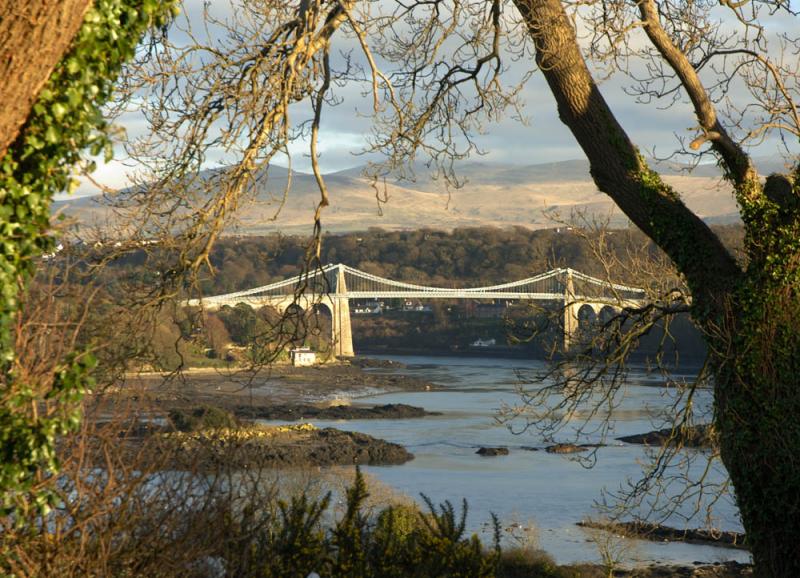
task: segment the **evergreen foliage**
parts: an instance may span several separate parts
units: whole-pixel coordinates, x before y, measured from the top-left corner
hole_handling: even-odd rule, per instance
[[[8,511],[33,505],[42,511],[52,505],[53,497],[47,493],[30,494],[35,477],[40,471],[52,473],[58,469],[54,448],[57,436],[77,426],[81,418],[77,403],[93,384],[90,374],[96,362],[90,351],[76,351],[57,363],[49,383],[28,383],[21,377],[15,353],[15,327],[19,320],[23,295],[35,271],[37,259],[56,245],[50,229],[50,203],[54,195],[73,186],[72,170],[85,150],[94,155],[111,156],[111,144],[101,108],[109,99],[122,64],[132,56],[145,31],[153,25],[163,25],[176,4],[173,0],[95,0],[70,50],[58,66],[41,92],[19,136],[0,161],[0,376],[0,458],[0,509]],[[47,414],[37,413],[37,405],[45,400],[52,401],[57,410]]]
[[[406,506],[394,506],[383,510],[376,516],[370,516],[364,504],[369,494],[363,475],[357,468],[354,484],[347,490],[344,514],[328,529],[324,528],[325,514],[331,503],[330,493],[319,500],[311,500],[305,494],[280,503],[277,523],[255,532],[249,540],[232,540],[236,547],[224,553],[230,575],[256,578],[289,577],[306,578],[312,571],[327,578],[489,578],[495,576],[500,553],[498,521],[494,520],[495,536],[493,549],[486,551],[477,535],[467,536],[466,529],[467,506],[465,502],[460,517],[449,501],[437,507],[427,499],[429,512],[425,514]],[[248,523],[260,527],[253,516],[245,518],[238,531],[248,536]]]

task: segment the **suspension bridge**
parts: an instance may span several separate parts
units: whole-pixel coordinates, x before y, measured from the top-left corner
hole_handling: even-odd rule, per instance
[[[215,310],[227,305],[246,304],[254,308],[270,306],[282,313],[292,306],[305,310],[318,305],[329,309],[332,320],[332,341],[336,356],[354,356],[349,303],[351,299],[375,300],[380,299],[465,299],[545,301],[563,305],[563,344],[567,350],[579,329],[582,320],[589,320],[616,312],[623,307],[642,303],[645,299],[645,291],[639,288],[613,283],[592,277],[568,268],[558,268],[533,277],[497,285],[469,288],[452,288],[417,285],[376,276],[343,264],[330,264],[321,268],[313,269],[294,277],[263,286],[241,291],[189,300],[186,305]]]

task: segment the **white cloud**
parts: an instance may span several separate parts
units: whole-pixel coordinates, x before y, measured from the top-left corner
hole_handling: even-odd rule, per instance
[[[487,153],[485,160],[498,162],[528,164],[580,158],[582,154],[573,137],[558,119],[554,100],[542,76],[537,74],[524,86],[523,97],[531,123],[527,127],[509,118],[486,128],[485,134],[475,136],[475,141]],[[646,152],[654,151],[664,157],[676,148],[676,134],[692,139],[694,135],[692,127],[697,123],[686,101],[663,110],[654,104],[639,104],[622,90],[627,80],[618,75],[602,83],[600,88],[624,128],[628,130],[634,142]],[[371,110],[371,99],[363,97],[364,86],[353,84],[335,88],[335,94],[344,100],[340,106],[326,109],[319,144],[321,166],[326,173],[364,163],[368,159],[355,154],[363,150],[370,127],[370,119],[358,114]],[[122,187],[129,183],[125,173],[131,169],[121,162],[115,161],[99,168],[94,178],[111,187]],[[302,171],[311,170],[306,143],[294,143],[291,147],[294,167]],[[141,135],[146,128],[142,118],[130,113],[121,119],[130,136]],[[184,16],[197,26],[203,6],[202,0],[187,0],[184,4]],[[295,120],[310,118],[310,107],[305,103],[292,107]],[[772,139],[756,150],[754,154],[774,154],[778,140]],[[217,17],[224,17],[226,2],[216,2],[209,4]],[[519,76],[523,69],[531,66],[530,62],[512,63],[512,75]],[[84,182],[79,190],[79,194],[88,194],[97,189]],[[347,50],[356,46],[352,38],[345,41],[344,46]],[[221,157],[213,154],[209,164],[217,163]],[[177,38],[185,38],[185,34],[179,33]]]

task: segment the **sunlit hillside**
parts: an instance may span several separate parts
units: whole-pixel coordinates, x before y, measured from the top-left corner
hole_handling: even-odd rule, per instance
[[[607,196],[599,192],[591,180],[587,161],[576,160],[544,164],[507,165],[484,162],[467,162],[459,167],[459,178],[463,180],[463,187],[448,190],[443,181],[431,178],[425,166],[418,166],[414,177],[403,180],[388,180],[376,190],[364,175],[362,166],[325,175],[332,203],[323,213],[323,227],[330,232],[361,230],[373,226],[392,230],[425,227],[444,229],[469,226],[502,226],[551,227],[558,218],[566,219],[576,210],[601,218],[611,217],[611,225],[623,226],[627,222]],[[278,231],[289,233],[307,233],[310,229],[314,210],[319,194],[313,176],[293,171],[287,201],[282,203],[287,181],[287,169],[275,167],[269,171],[268,178],[260,177],[259,194],[240,208],[228,232],[243,234],[260,234]],[[708,222],[728,223],[737,221],[735,204],[728,185],[723,182],[716,166],[702,165],[688,173],[683,166],[662,164],[658,166],[668,182],[681,192],[687,205]],[[100,198],[87,197],[56,203],[56,208],[85,222],[106,223],[111,212]],[[761,159],[760,170],[765,174],[781,169],[779,162]]]

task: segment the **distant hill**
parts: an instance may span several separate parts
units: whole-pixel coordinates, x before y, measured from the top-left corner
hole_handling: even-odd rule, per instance
[[[355,167],[325,175],[332,203],[323,213],[323,225],[329,232],[344,232],[376,227],[393,230],[426,227],[449,230],[457,227],[480,226],[520,226],[538,228],[554,226],[553,215],[559,214],[566,219],[574,209],[599,217],[609,216],[613,225],[624,225],[627,221],[606,195],[599,193],[590,178],[588,162],[584,160],[567,161],[524,165],[513,165],[474,161],[462,163],[458,168],[459,177],[466,183],[462,188],[448,192],[442,181],[433,179],[424,165],[415,166],[416,176],[412,179],[386,181],[388,202],[379,202],[369,180],[362,175],[363,167]],[[287,169],[273,166],[269,172],[259,176],[256,196],[240,208],[230,232],[238,234],[261,234],[279,231],[287,233],[306,233],[310,230],[314,208],[319,196],[313,175],[292,172],[292,187],[286,202],[279,210],[287,180]],[[721,180],[719,169],[713,165],[702,165],[689,172],[687,166],[674,163],[661,163],[656,165],[668,181],[682,194],[687,205],[709,222],[723,224],[739,221],[736,207],[729,186]],[[83,197],[55,203],[54,209],[76,217],[79,221],[96,224],[108,222],[110,211],[102,197]],[[765,174],[785,169],[781,160],[758,159],[761,172]],[[212,179],[216,171],[207,171],[201,178]]]

